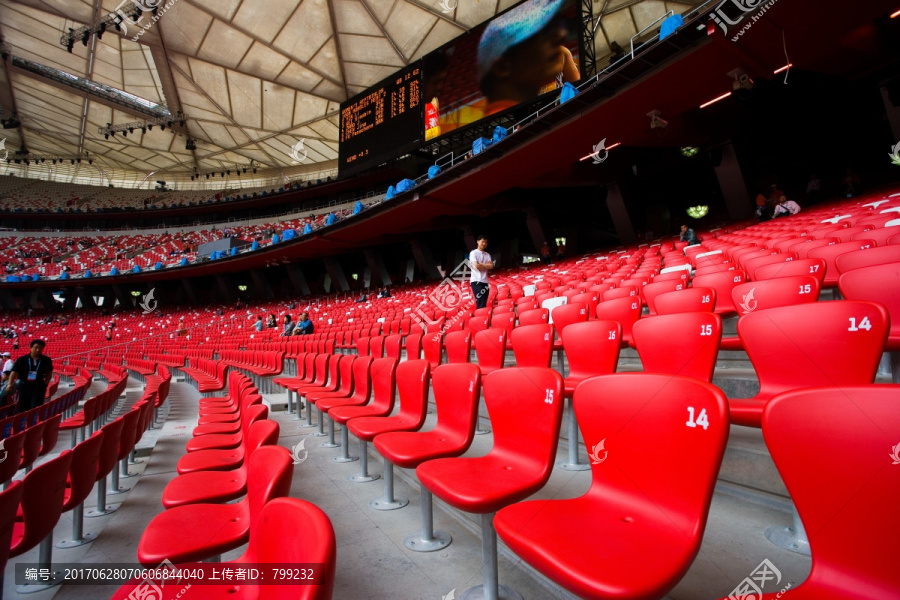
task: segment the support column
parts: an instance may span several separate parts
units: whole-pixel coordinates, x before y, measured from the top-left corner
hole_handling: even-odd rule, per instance
[[[15,310],[17,307],[15,300],[11,293],[7,290],[0,290],[0,307],[10,310]]]
[[[529,208],[525,210],[526,218],[526,224],[532,239],[535,248],[538,252],[547,240],[536,212],[534,208]]]
[[[192,283],[190,278],[181,278],[182,288],[187,296],[191,304],[196,305],[197,303],[197,297]]]
[[[633,225],[629,215],[620,189],[617,184],[612,184],[608,186],[607,200],[607,207],[611,215],[617,234],[622,245],[632,245],[637,243],[637,239]]]
[[[311,294],[304,272],[299,265],[293,263],[286,265],[286,268],[289,278],[294,288],[294,290],[302,295],[307,296]]]
[[[38,305],[39,295],[37,290],[33,290],[28,296],[28,306],[33,309],[39,309]]]
[[[57,308],[55,301],[49,289],[44,287],[37,290],[38,296],[45,310],[55,311]]]
[[[900,86],[895,81],[894,86],[894,94],[893,98],[890,90],[883,85],[880,89],[881,94],[890,126],[892,131],[892,139],[900,142]]]
[[[429,247],[421,240],[417,240],[412,241],[411,245],[413,256],[420,270],[424,272],[426,279],[441,279],[440,271],[438,270]]]
[[[748,193],[747,188],[733,145],[729,143],[721,148],[722,152],[722,160],[719,166],[715,167],[715,171],[726,205],[730,219],[739,220],[753,216],[754,206]]]
[[[477,247],[477,243],[475,239],[475,235],[471,227],[467,225],[462,229],[464,242],[467,250],[468,252]]]
[[[255,298],[270,299],[274,298],[274,294],[265,276],[264,276],[257,270],[251,270],[251,276],[253,280],[255,290],[253,295]]]
[[[325,265],[332,282],[336,285],[337,289],[345,292],[349,290],[349,286],[347,281],[341,264],[336,258],[332,257],[325,258]]]
[[[90,292],[84,288],[76,288],[76,292],[78,297],[81,301],[83,308],[96,308],[96,305]]]
[[[131,305],[131,298],[126,295],[119,284],[113,284],[112,289],[115,297],[123,307]]]
[[[230,303],[234,301],[235,297],[231,280],[222,274],[217,274],[215,276],[218,287],[224,301]]]
[[[415,277],[415,268],[416,262],[414,258],[407,259],[406,270],[406,280],[413,281]]]
[[[382,286],[392,285],[392,281],[389,273],[384,264],[382,256],[367,248],[364,253],[367,263],[372,274],[380,281]]]

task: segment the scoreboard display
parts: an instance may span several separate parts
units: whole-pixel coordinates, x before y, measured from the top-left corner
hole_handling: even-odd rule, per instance
[[[423,128],[423,111],[421,95],[422,76],[420,63],[416,62],[341,105],[340,114],[339,176],[351,175],[382,163],[420,146]]]

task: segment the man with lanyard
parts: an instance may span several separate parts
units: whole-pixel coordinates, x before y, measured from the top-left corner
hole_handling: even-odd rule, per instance
[[[22,413],[43,404],[45,394],[53,372],[53,364],[51,359],[43,354],[46,342],[40,339],[36,339],[31,342],[29,354],[24,355],[15,361],[7,386],[8,391],[14,389],[15,382],[19,379],[19,407],[18,412]]]
[[[476,302],[476,309],[485,308],[487,304],[489,291],[488,275],[488,271],[493,269],[493,263],[490,254],[486,252],[488,243],[488,239],[486,235],[479,235],[477,239],[477,249],[470,251],[469,261],[469,265],[472,270],[470,277],[471,286]]]

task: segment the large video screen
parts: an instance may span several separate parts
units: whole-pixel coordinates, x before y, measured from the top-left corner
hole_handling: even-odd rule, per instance
[[[425,56],[423,62],[424,138],[430,140],[494,114],[500,113],[561,87],[565,81],[572,83],[580,79],[579,63],[580,29],[576,0],[528,0],[497,17],[477,27],[441,48]]]
[[[339,176],[352,175],[419,147],[422,139],[421,72],[420,63],[416,62],[355,97],[341,104],[340,111]]]

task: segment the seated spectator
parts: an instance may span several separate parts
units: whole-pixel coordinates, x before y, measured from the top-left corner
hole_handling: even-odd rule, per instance
[[[261,332],[263,330],[264,326],[263,319],[262,315],[259,315],[257,320],[254,326],[257,332]]]
[[[275,328],[277,325],[276,317],[274,313],[270,313],[270,314],[267,320],[266,327],[269,328]]]
[[[682,225],[679,240],[683,242],[687,242],[688,246],[691,246],[700,244],[700,241],[693,230],[693,229],[687,227],[687,225]]]
[[[548,242],[544,242],[540,250],[541,260],[546,264],[551,264],[551,250]]]
[[[310,320],[308,312],[303,312],[300,317],[300,320],[296,326],[294,330],[294,335],[301,335],[310,334],[314,333],[314,323]]]
[[[848,198],[859,195],[862,189],[860,178],[853,172],[852,168],[847,168],[846,174],[842,181],[842,187],[844,195]]]
[[[290,314],[285,314],[283,321],[283,331],[282,336],[291,336],[296,325],[292,318]]]
[[[358,303],[362,303],[367,301],[367,296],[365,292],[363,291],[360,296],[356,301]]]
[[[788,200],[785,196],[781,196],[778,203],[774,209],[773,217],[796,215],[801,211],[801,207],[797,203],[792,200]]]
[[[391,293],[388,287],[386,285],[383,289],[382,296],[383,298],[387,298],[391,297]]]
[[[812,202],[819,200],[821,196],[821,182],[816,174],[811,174],[807,187],[807,201]]]

